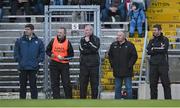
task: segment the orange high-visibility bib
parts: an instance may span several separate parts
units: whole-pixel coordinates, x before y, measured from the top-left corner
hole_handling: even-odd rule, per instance
[[[51,51],[53,55],[54,53],[54,57],[50,59],[52,60],[63,63],[69,63],[69,60],[60,60],[58,59],[58,55],[59,55],[63,57],[67,56],[68,54],[68,39],[66,39],[63,43],[59,43],[58,41],[58,37],[56,36],[54,39],[54,41],[52,47],[52,51]]]

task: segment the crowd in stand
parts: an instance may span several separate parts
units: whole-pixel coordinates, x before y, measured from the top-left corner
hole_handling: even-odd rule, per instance
[[[127,19],[128,11],[130,11],[129,4],[133,2],[135,2],[139,3],[139,8],[144,8],[147,2],[144,4],[143,0],[9,0],[10,7],[10,12],[12,15],[16,15],[17,11],[20,7],[24,7],[24,11],[26,15],[40,15],[44,14],[44,6],[47,5],[100,5],[101,13],[101,21],[107,21],[109,16],[113,16],[118,15],[120,16],[120,21],[126,21]],[[2,15],[3,0],[0,0],[0,15]],[[150,0],[146,0],[144,1],[148,1]],[[28,19],[25,21],[29,21]]]
[[[100,19],[102,22],[106,22],[110,21],[115,22],[116,20],[119,21],[124,22],[129,21],[130,23],[130,37],[133,37],[135,29],[137,28],[139,37],[142,37],[142,27],[145,21],[145,15],[144,11],[145,11],[150,0],[9,0],[10,7],[10,14],[13,15],[17,15],[17,11],[20,7],[24,7],[23,12],[24,10],[23,15],[25,12],[25,15],[43,15],[44,13],[44,6],[47,5],[100,5],[100,10],[101,12]],[[2,19],[3,13],[3,0],[0,0],[0,20]],[[87,21],[92,21],[93,19],[93,15],[89,14],[86,15],[88,16],[84,19]],[[10,18],[9,21],[11,22],[15,22],[16,20],[16,18]],[[27,17],[25,18],[27,22],[31,22],[31,18]],[[76,12],[75,15],[77,15]],[[75,18],[77,17],[75,16],[74,16]]]
[[[3,4],[2,0],[0,0],[0,21],[2,18],[2,14],[3,16],[2,11]]]
[[[115,22],[116,20],[118,21],[125,22],[129,21],[130,23],[130,37],[133,37],[135,29],[137,28],[139,37],[142,37],[142,27],[145,21],[145,15],[144,11],[145,11],[150,0],[9,0],[10,11],[9,9],[9,11],[11,15],[17,15],[17,11],[22,7],[24,8],[22,13],[20,14],[31,15],[43,15],[44,13],[44,6],[47,5],[100,5],[100,12],[101,10],[100,20],[103,22]],[[3,0],[0,0],[0,21],[3,17]],[[87,13],[85,20],[88,21],[93,21],[93,15]],[[16,20],[16,18],[14,17],[9,19],[10,22],[15,22]],[[25,18],[26,22],[31,22],[31,18],[27,17]],[[72,14],[75,14],[74,19],[79,17],[76,16],[79,15],[81,15],[75,12]],[[72,20],[75,21],[77,20]]]

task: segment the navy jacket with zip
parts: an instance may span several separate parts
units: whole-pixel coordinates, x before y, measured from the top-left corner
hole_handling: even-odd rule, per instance
[[[39,63],[42,62],[43,62],[45,54],[45,50],[43,42],[34,34],[33,33],[33,38],[32,36],[31,40],[25,36],[18,38],[15,43],[14,54],[14,58],[18,63],[18,69],[21,70],[38,70],[39,68]]]

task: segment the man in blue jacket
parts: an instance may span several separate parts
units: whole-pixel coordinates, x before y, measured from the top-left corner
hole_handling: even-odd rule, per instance
[[[15,59],[18,63],[18,69],[20,73],[19,75],[20,79],[20,99],[26,99],[26,93],[27,89],[26,88],[27,84],[27,80],[29,80],[30,86],[31,98],[33,99],[37,99],[38,95],[37,91],[36,78],[37,80],[36,75],[37,74],[39,67],[39,63],[44,61],[45,50],[43,42],[34,34],[34,26],[31,24],[27,24],[26,26],[25,24],[25,29],[24,34],[22,37],[18,38],[16,42],[15,41],[14,56]]]

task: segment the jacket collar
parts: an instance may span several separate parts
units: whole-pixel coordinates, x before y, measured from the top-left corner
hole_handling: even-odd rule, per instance
[[[163,33],[162,33],[158,36],[154,36],[153,34],[154,38],[155,39],[159,39],[163,38]]]
[[[120,44],[119,41],[116,41],[118,45],[123,45],[127,43],[127,39],[125,39],[124,43]]]
[[[31,34],[33,35],[31,39],[31,40],[35,39],[39,39],[38,38],[35,34],[36,33]],[[26,40],[29,40],[27,36],[25,35],[24,34],[22,38]]]
[[[92,34],[89,39],[92,40],[93,40],[94,36],[93,34]],[[85,39],[85,35],[83,38]]]

